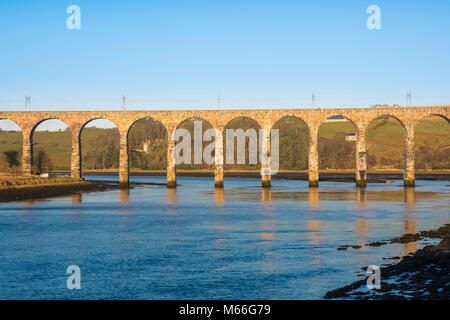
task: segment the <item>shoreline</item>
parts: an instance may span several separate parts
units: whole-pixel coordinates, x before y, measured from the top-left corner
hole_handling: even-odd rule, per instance
[[[319,181],[348,182],[356,182],[354,171],[348,170],[343,172],[333,171],[323,171],[319,172]],[[367,172],[367,183],[384,183],[388,180],[399,179],[403,179],[403,171]],[[415,176],[416,180],[446,181],[450,181],[450,172],[446,171],[427,171],[423,172],[416,172]],[[308,171],[280,171],[271,177],[273,179],[308,181]],[[230,177],[235,178],[261,178],[260,170],[224,170],[224,178]],[[192,177],[214,177],[214,170],[183,170],[177,169],[177,176]],[[130,171],[128,176],[166,176],[166,170],[147,170],[145,171]],[[94,175],[117,176],[119,171],[102,171],[94,170],[92,171],[84,171],[83,175]],[[68,174],[68,172],[56,172],[60,174]]]
[[[55,197],[76,194],[82,192],[95,192],[111,190],[120,188],[121,187],[117,184],[101,181],[83,181],[81,180],[76,182],[54,183],[14,186],[15,187],[0,188],[0,202],[10,202],[24,200],[40,199],[50,197]]]
[[[403,257],[400,261],[380,268],[381,274],[381,289],[368,290],[366,286],[367,277],[357,281],[349,285],[327,292],[324,297],[326,299],[362,299],[366,300],[373,299],[378,300],[425,299],[437,300],[450,299],[450,224],[445,224],[444,226],[434,230],[424,231],[413,234],[404,234],[403,236],[383,241],[365,244],[368,246],[379,246],[394,243],[406,243],[413,242],[424,239],[442,239],[437,245],[428,245],[407,256]],[[347,248],[359,249],[361,246],[346,245],[338,248],[338,250],[347,250]],[[391,258],[382,258],[396,260],[400,257],[393,257]]]

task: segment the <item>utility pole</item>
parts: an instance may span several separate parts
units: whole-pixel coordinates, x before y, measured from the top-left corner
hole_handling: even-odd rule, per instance
[[[411,107],[412,105],[412,93],[410,92],[408,92],[406,98],[406,105],[407,107]]]
[[[31,101],[30,96],[25,96],[25,109],[26,113],[27,111],[31,111]]]
[[[314,109],[315,108],[315,104],[316,98],[314,92],[312,95],[312,108]],[[321,107],[317,106],[318,109],[321,109],[319,108]]]
[[[124,95],[122,95],[122,108],[125,112],[126,108],[126,96]]]
[[[218,110],[220,110],[221,104],[221,100],[220,93],[218,93]]]

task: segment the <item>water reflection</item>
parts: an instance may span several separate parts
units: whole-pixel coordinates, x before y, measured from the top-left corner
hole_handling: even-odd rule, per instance
[[[317,245],[319,242],[321,238],[320,232],[321,228],[321,222],[318,220],[309,220],[308,223],[308,230],[310,231],[308,237],[311,241],[308,243],[312,245]]]
[[[406,203],[405,208],[407,212],[406,217],[404,224],[404,232],[407,234],[414,234],[416,231],[416,216],[414,212],[416,210],[415,205],[415,188],[404,188],[404,202]],[[416,242],[404,243],[402,255],[407,255],[416,251],[417,249]]]
[[[358,219],[355,224],[355,229],[356,235],[358,238],[358,244],[364,244],[368,235],[367,230],[368,232],[368,224],[366,219]]]
[[[23,200],[21,203],[25,206],[31,206],[37,201],[33,200]]]
[[[262,228],[263,232],[258,233],[262,240],[273,240],[275,239],[275,235],[273,231],[276,230],[275,226],[272,225],[270,221],[269,222],[265,222],[265,223],[269,223],[271,224],[264,225]]]
[[[365,188],[357,188],[356,191],[356,199],[357,201],[355,207],[358,209],[366,209],[367,207],[367,189]]]
[[[175,204],[177,201],[176,192],[176,188],[167,188],[166,195],[166,203],[171,204]]]
[[[129,198],[130,190],[128,189],[120,189],[119,194],[119,201],[122,202],[129,202]]]
[[[218,204],[223,204],[224,200],[224,189],[222,188],[215,188],[215,202]]]
[[[415,209],[415,188],[404,188],[404,201],[406,204],[405,209],[409,211],[414,211]]]
[[[310,207],[318,207],[319,205],[319,189],[317,188],[309,188],[308,195],[309,203]]]
[[[270,207],[272,200],[272,192],[270,188],[262,188],[261,191],[261,198],[264,207]]]
[[[81,203],[82,201],[82,194],[73,194],[71,197],[72,204],[73,203]]]

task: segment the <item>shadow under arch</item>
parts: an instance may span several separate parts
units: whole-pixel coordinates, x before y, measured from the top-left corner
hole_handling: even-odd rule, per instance
[[[321,123],[318,129],[318,142],[319,164],[319,170],[325,171],[330,170],[350,170],[353,172],[356,168],[356,159],[355,155],[356,149],[356,126],[352,119],[342,115],[338,114],[329,117],[323,121]]]
[[[166,170],[167,166],[167,153],[168,133],[166,128],[162,122],[152,117],[146,117],[135,120],[129,128],[127,134],[129,161],[130,169],[151,170]]]
[[[309,149],[310,129],[306,121],[298,117],[288,115],[277,120],[273,125],[271,129],[279,130],[279,169],[284,170],[298,170],[307,172],[308,168]]]
[[[83,176],[83,170],[99,170],[108,172],[112,171],[116,171],[119,167],[120,137],[117,125],[110,119],[100,117],[91,119],[85,122],[81,127],[78,134],[79,151],[80,175]]]
[[[446,170],[450,169],[450,121],[444,116],[436,114],[430,114],[417,121],[415,126],[414,141],[415,166],[417,170],[427,171],[438,170]]]
[[[21,127],[14,121],[7,118],[0,118],[0,172],[11,173],[18,173],[23,170],[21,170],[22,159],[23,137],[23,133]]]
[[[403,122],[393,115],[385,114],[387,115],[381,115],[371,120],[368,124],[365,132],[367,159],[367,169],[373,171],[382,169],[393,170],[400,170],[404,168],[405,159],[404,158],[406,128]]]
[[[34,125],[30,132],[30,138],[31,172],[37,174],[55,172],[53,171],[66,172],[70,171],[71,165],[71,156],[72,150],[71,135],[72,137],[71,129],[62,119],[55,117],[43,119]]]

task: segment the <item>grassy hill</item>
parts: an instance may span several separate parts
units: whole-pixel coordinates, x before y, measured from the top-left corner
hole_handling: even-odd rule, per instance
[[[366,133],[366,138],[369,169],[403,169],[403,150],[404,142],[402,126],[394,118],[378,119],[371,122]],[[419,122],[415,132],[416,165],[418,169],[450,169],[450,142],[449,125],[446,120],[437,117],[433,117]],[[130,130],[130,167],[144,169],[164,169],[166,165],[166,130],[158,123],[151,120],[141,120]],[[319,127],[319,151],[320,169],[351,169],[355,167],[355,143],[344,140],[346,134],[355,132],[352,122],[326,122]],[[118,167],[119,157],[119,132],[115,129],[85,128],[81,134],[83,169],[113,169]],[[280,169],[293,170],[306,170],[308,161],[308,131],[304,123],[294,118],[286,118],[273,126],[280,130]],[[50,132],[46,131],[38,131],[33,136],[34,151],[44,150],[48,154],[54,170],[69,170],[71,154],[71,131]],[[18,166],[21,160],[22,132],[0,131],[0,169],[8,172],[11,158],[16,156]],[[255,125],[248,119],[236,120],[233,127],[248,128]],[[182,165],[182,169],[198,169],[211,167],[204,165]],[[227,169],[255,168],[255,166],[243,165],[226,165]],[[186,122],[183,127],[192,131],[192,123]],[[148,152],[143,152],[145,143],[147,143]]]

